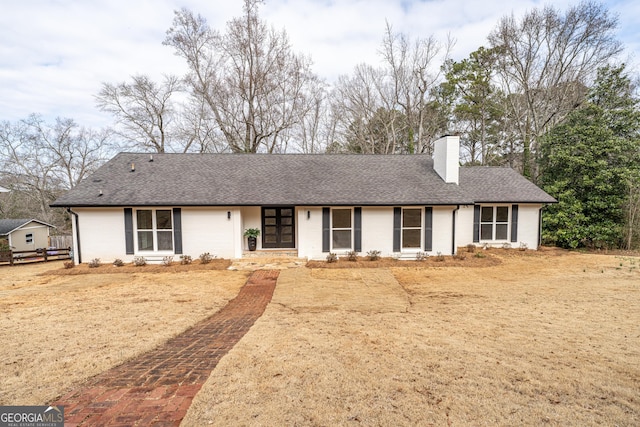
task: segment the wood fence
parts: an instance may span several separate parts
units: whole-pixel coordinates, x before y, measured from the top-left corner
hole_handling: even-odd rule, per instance
[[[67,247],[68,248],[45,248],[27,251],[14,251],[0,252],[0,265],[8,265],[12,266],[22,264],[37,262],[43,262],[70,259],[71,257],[71,248]]]

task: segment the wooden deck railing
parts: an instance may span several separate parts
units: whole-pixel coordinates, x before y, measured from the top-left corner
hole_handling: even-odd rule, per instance
[[[12,265],[36,262],[44,262],[57,260],[70,259],[71,257],[71,248],[41,248],[39,249],[24,251],[16,251],[0,252],[0,265]]]

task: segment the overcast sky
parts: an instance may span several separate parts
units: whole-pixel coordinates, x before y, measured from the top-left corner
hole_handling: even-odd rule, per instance
[[[163,73],[184,75],[186,68],[182,59],[175,56],[171,47],[161,45],[166,31],[171,26],[174,10],[185,7],[204,16],[212,28],[224,30],[226,22],[242,13],[242,0],[90,0],[4,0],[0,12],[0,120],[16,121],[36,112],[49,120],[59,117],[74,118],[81,126],[102,127],[110,124],[111,116],[96,109],[94,97],[103,82],[120,83],[135,74],[147,74],[158,80]],[[402,32],[412,37],[434,36],[444,41],[448,33],[457,41],[452,54],[457,61],[483,45],[487,46],[487,36],[503,15],[514,13],[517,18],[530,9],[543,6],[546,2],[531,0],[492,1],[462,0],[266,0],[260,11],[261,17],[276,28],[286,30],[294,50],[312,56],[315,73],[331,82],[340,74],[349,74],[357,63],[367,62],[376,66],[379,62],[378,51],[388,21],[396,32]],[[636,67],[640,60],[640,0],[609,0],[604,2],[619,18],[619,38],[625,45],[627,54]],[[578,1],[554,0],[553,4],[562,11]]]

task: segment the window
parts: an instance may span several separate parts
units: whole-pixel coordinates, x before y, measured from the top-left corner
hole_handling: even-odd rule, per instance
[[[332,249],[352,249],[352,209],[332,209]]]
[[[25,235],[25,238],[26,244],[33,244],[33,234],[31,233],[29,233]]]
[[[414,208],[408,208],[402,210],[402,249],[421,249],[422,224],[422,209]]]
[[[173,247],[172,210],[159,210],[136,210],[136,219],[138,246],[138,251],[172,251]]]
[[[483,206],[481,209],[480,240],[508,240],[509,222],[509,206]]]

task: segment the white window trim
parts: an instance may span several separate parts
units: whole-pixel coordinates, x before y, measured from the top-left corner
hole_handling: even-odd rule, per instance
[[[511,231],[512,223],[512,206],[507,204],[497,204],[493,205],[487,204],[489,205],[480,205],[481,210],[479,228],[480,226],[479,234],[480,242],[500,242],[498,243],[510,242]],[[504,207],[508,209],[507,229],[506,238],[504,239],[496,239],[496,234],[497,224],[505,224],[505,222],[497,222],[497,208]],[[482,239],[482,224],[491,224],[488,222],[482,222],[482,209],[486,207],[490,207],[493,209],[492,224],[492,239]]]
[[[424,245],[424,228],[425,214],[424,207],[410,206],[401,207],[401,216],[400,239],[400,246],[401,252],[406,253],[415,253],[422,252]],[[403,233],[405,229],[420,229],[420,246],[416,248],[405,248],[404,245],[404,233]],[[420,211],[420,227],[404,227],[404,213],[405,209],[415,209]]]
[[[330,252],[339,251],[352,251],[354,247],[354,208],[346,207],[332,207],[330,210]],[[333,223],[333,210],[350,210],[350,218],[351,228],[334,228]],[[333,248],[333,231],[340,231],[350,230],[350,248]]]
[[[167,208],[159,207],[157,208],[142,208],[133,210],[134,233],[134,254],[139,255],[159,254],[164,255],[170,255],[175,253],[175,240],[174,242],[175,235],[173,225],[174,218],[172,208]],[[171,217],[171,229],[162,229],[159,231],[171,231],[172,246],[172,250],[158,250],[157,225],[156,211],[169,210]],[[138,233],[140,231],[152,231],[153,235],[153,250],[139,250]],[[148,211],[152,211],[152,229],[147,229],[139,230],[137,222],[137,211]]]

